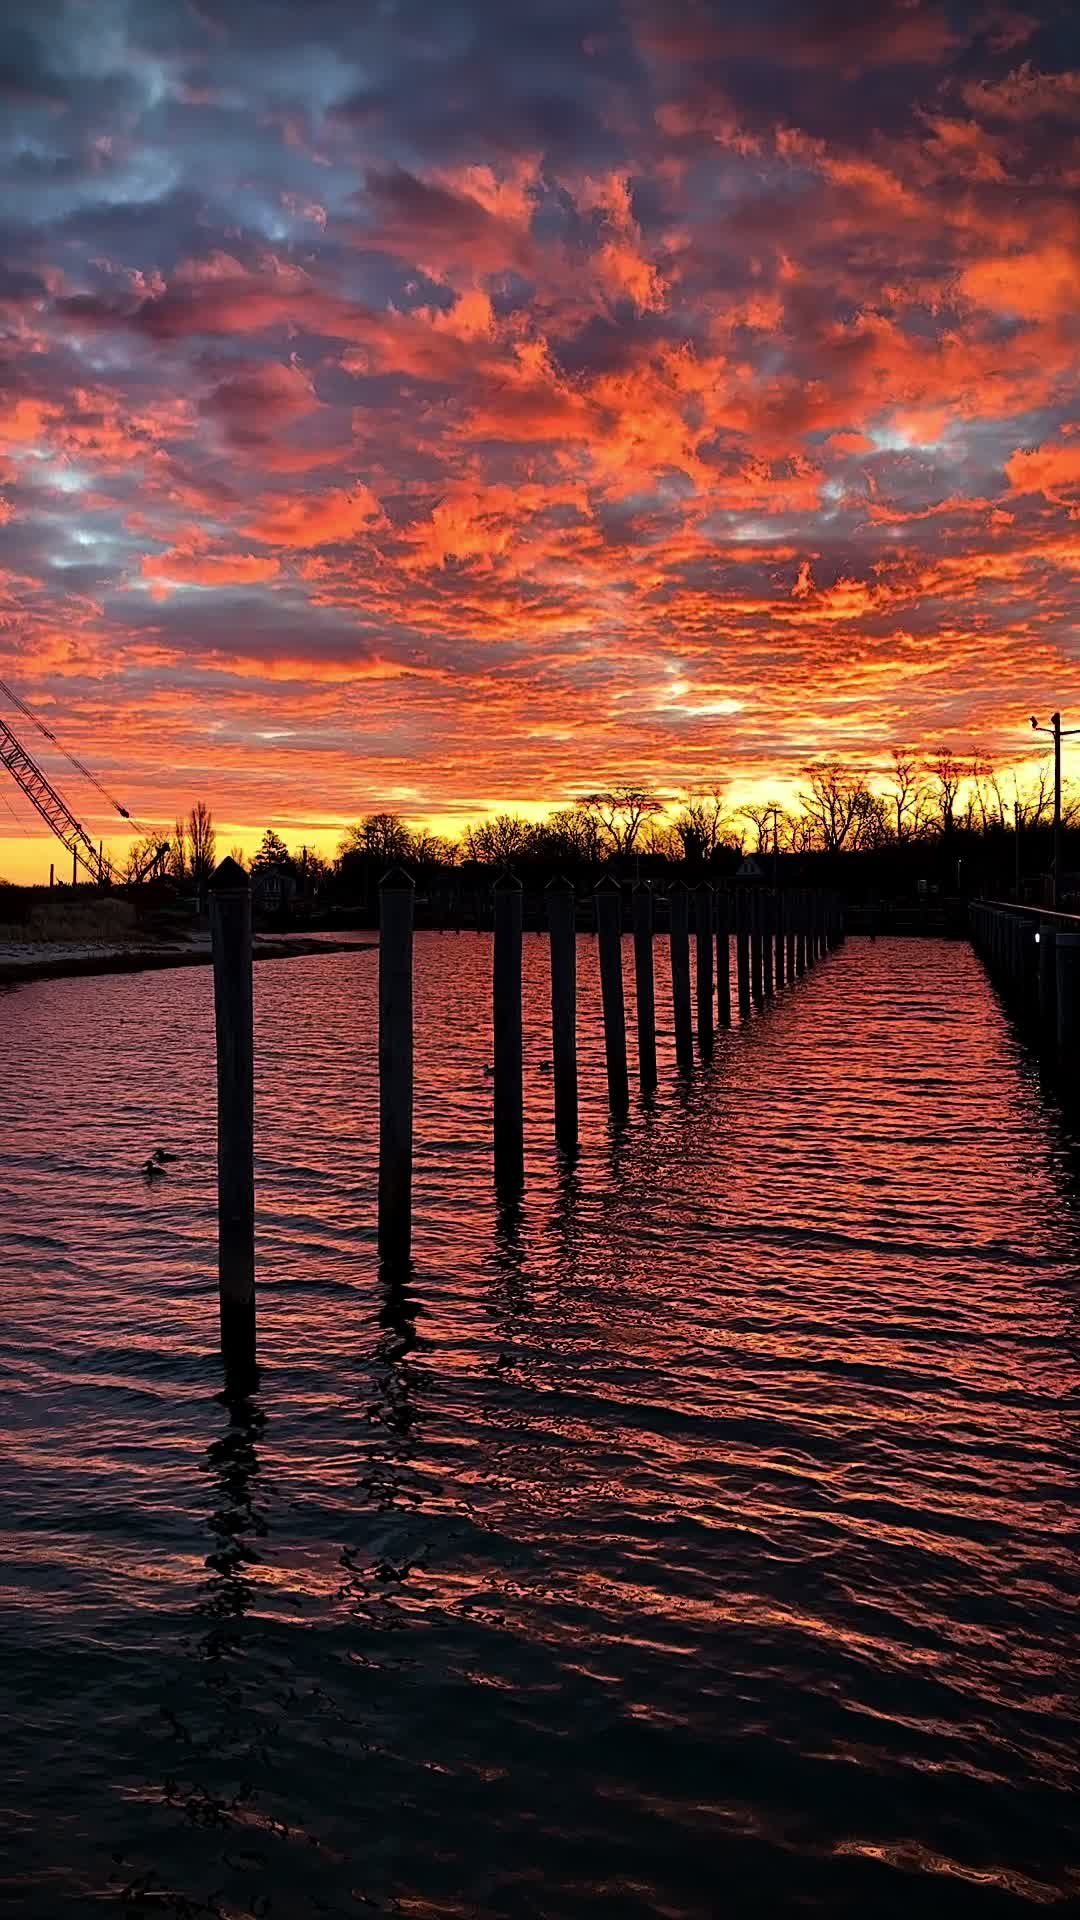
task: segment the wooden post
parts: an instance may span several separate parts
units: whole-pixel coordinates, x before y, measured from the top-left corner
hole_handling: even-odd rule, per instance
[[[769,892],[761,896],[762,944],[763,992],[765,998],[773,998],[775,993],[775,975],[774,971],[775,931],[774,923],[775,915],[775,896]]]
[[[806,971],[807,962],[806,939],[806,889],[799,889],[794,893],[793,902],[795,925],[795,972],[798,977],[802,977]]]
[[[251,896],[248,876],[236,862],[227,857],[218,867],[211,882],[210,923],[214,984],[217,1078],[219,1303],[222,1353],[227,1367],[245,1373],[254,1367],[256,1347],[254,1219],[254,1083]]]
[[[714,1036],[713,999],[713,927],[715,907],[714,889],[706,882],[702,882],[694,889],[695,919],[697,1024],[699,1049],[705,1058],[712,1053]]]
[[[1039,1020],[1044,1042],[1051,1041],[1056,1034],[1056,983],[1057,979],[1056,960],[1056,929],[1045,921],[1039,924],[1038,995]],[[988,916],[986,947],[986,960],[989,970],[993,972],[993,920]]]
[[[494,1175],[497,1186],[513,1190],[521,1187],[524,1175],[522,1043],[522,893],[520,880],[506,871],[494,883],[493,908]]]
[[[1074,1099],[1078,1091],[1077,1072],[1080,1067],[1080,933],[1059,931],[1056,932],[1056,997],[1057,1066],[1067,1079],[1067,1091]]]
[[[685,885],[679,880],[674,880],[669,892],[670,926],[670,957],[676,1055],[679,1068],[685,1070],[693,1065],[693,1036],[689,949],[689,897]]]
[[[49,876],[49,887],[51,891],[55,883],[55,863],[50,863]]]
[[[558,1147],[569,1153],[577,1149],[579,1134],[576,1029],[576,900],[572,884],[560,875],[547,885],[546,898],[550,943],[550,963],[555,1135]]]
[[[622,890],[614,875],[605,875],[597,885],[595,898],[609,1102],[614,1113],[624,1113],[629,1105],[622,964]]]
[[[720,1025],[726,1027],[731,1025],[730,931],[731,897],[727,887],[717,889],[716,931],[717,1012]]]
[[[774,950],[775,982],[777,993],[783,987],[785,978],[785,952],[784,896],[777,891],[773,897]]]
[[[651,1094],[657,1086],[655,1023],[655,992],[653,954],[653,895],[648,883],[640,882],[634,888],[633,911],[637,1033],[640,1090],[643,1095]]]
[[[406,1265],[410,1256],[413,1128],[413,940],[415,885],[410,876],[400,868],[385,874],[379,885],[379,1018],[378,1051],[380,1120],[380,1148],[378,1186],[378,1248],[381,1261],[393,1265]]]
[[[751,1004],[750,952],[749,945],[749,897],[745,888],[736,884],[735,901],[737,995],[741,1020],[745,1020],[749,1015]]]
[[[762,906],[761,897],[756,888],[749,894],[750,924],[751,987],[755,1004],[762,1005],[764,1000],[764,964],[762,930]]]

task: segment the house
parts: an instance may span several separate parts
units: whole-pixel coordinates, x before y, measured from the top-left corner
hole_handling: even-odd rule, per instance
[[[291,867],[281,864],[254,866],[251,873],[252,905],[255,911],[267,914],[279,912],[291,903],[297,893],[297,879]]]

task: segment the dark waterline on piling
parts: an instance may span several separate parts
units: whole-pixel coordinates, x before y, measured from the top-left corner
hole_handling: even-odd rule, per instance
[[[432,1916],[773,1913],[998,1915],[1076,1899],[1076,1394],[1080,1379],[1075,1169],[1032,1067],[971,953],[943,943],[853,942],[715,1041],[711,1064],[676,1072],[667,938],[655,941],[659,1092],[610,1121],[595,941],[580,939],[580,1154],[570,1169],[554,1148],[547,936],[525,935],[525,1186],[519,1204],[499,1206],[491,1174],[491,939],[420,934],[417,938],[414,1270],[380,1288],[376,1247],[377,955],[330,955],[256,972],[260,1392],[223,1403],[217,1342],[212,1005],[207,973],[46,983],[8,996],[0,1071],[6,1235],[2,1332],[9,1697],[0,1786],[8,1831],[0,1888],[28,1920],[104,1907],[175,1915],[400,1911]],[[152,1187],[137,1169],[158,1144],[181,1156]],[[622,942],[627,1005],[634,1009],[632,940]]]

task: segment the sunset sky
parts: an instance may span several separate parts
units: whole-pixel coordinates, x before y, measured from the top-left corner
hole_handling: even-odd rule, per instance
[[[0,325],[0,671],[142,820],[161,823],[204,796],[228,845],[273,824],[291,842],[333,845],[342,823],[380,806],[454,827],[491,809],[553,806],[604,780],[729,784],[735,796],[786,790],[815,756],[883,766],[893,743],[1028,755],[1027,714],[1080,706],[1075,615],[1080,533],[1080,51],[1073,7],[852,0],[383,0],[14,0],[0,29]],[[0,874],[41,876],[56,853],[2,770]],[[46,750],[44,761],[94,833],[124,847],[95,795]]]

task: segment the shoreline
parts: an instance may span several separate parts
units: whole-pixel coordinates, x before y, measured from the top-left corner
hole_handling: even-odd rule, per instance
[[[55,944],[41,943],[40,956],[22,951],[17,956],[0,948],[0,990],[28,983],[59,978],[165,970],[211,963],[209,942],[188,947],[103,948],[97,951],[75,946],[68,952],[58,952]],[[360,941],[334,937],[256,935],[253,948],[253,962],[306,957],[329,952],[376,952],[378,941]]]

